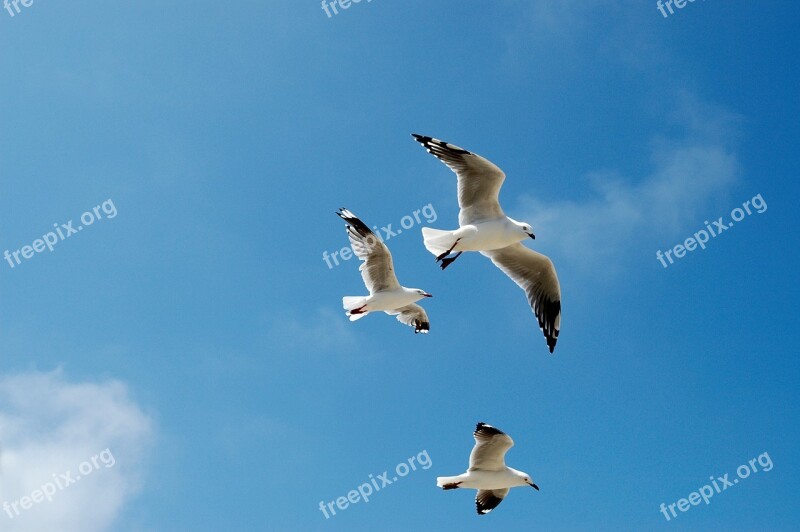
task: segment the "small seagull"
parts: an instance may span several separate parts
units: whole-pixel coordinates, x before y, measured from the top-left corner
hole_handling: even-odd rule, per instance
[[[422,228],[425,247],[434,255],[444,270],[465,251],[478,251],[491,259],[493,263],[525,291],[529,303],[546,340],[550,353],[554,351],[560,329],[561,307],[560,285],[554,266],[549,258],[522,245],[522,240],[535,238],[531,225],[517,221],[505,215],[498,201],[499,192],[505,178],[503,171],[485,158],[456,146],[428,136],[411,134],[424,147],[456,173],[458,179],[459,229],[451,231],[439,230],[426,227]],[[452,257],[448,257],[452,252],[458,252]]]
[[[515,444],[508,435],[496,428],[479,421],[473,434],[475,439],[476,443],[470,454],[469,469],[461,475],[450,477],[437,477],[437,486],[447,490],[459,488],[470,488],[478,490],[475,501],[478,515],[483,515],[489,513],[501,503],[508,493],[511,487],[528,485],[539,491],[538,487],[532,480],[528,474],[506,466],[504,460],[505,453]]]
[[[433,296],[420,289],[403,287],[399,283],[394,273],[392,257],[387,246],[357,217],[346,209],[342,208],[336,214],[348,223],[346,228],[352,248],[358,258],[364,261],[359,268],[364,282],[370,293],[370,296],[343,296],[343,306],[350,321],[355,321],[374,311],[382,311],[390,315],[397,315],[398,321],[415,328],[415,333],[428,333],[430,328],[429,320],[424,308],[414,303],[421,299]]]

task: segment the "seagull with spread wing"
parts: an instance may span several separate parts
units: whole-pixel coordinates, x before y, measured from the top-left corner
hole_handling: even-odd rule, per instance
[[[347,223],[346,229],[353,250],[357,257],[363,261],[360,267],[363,280],[370,293],[370,296],[343,296],[343,306],[350,321],[355,321],[374,311],[382,311],[390,315],[397,315],[398,321],[415,328],[415,333],[428,333],[430,328],[429,319],[424,309],[414,302],[432,295],[420,289],[404,287],[400,285],[394,272],[392,256],[387,246],[371,231],[369,227],[351,212],[343,208],[335,213]]]
[[[522,245],[523,240],[535,237],[531,226],[506,216],[498,201],[499,191],[505,179],[503,171],[487,159],[456,146],[431,137],[412,134],[426,149],[456,173],[458,179],[459,229],[450,231],[422,228],[425,247],[441,262],[441,268],[445,269],[465,251],[477,251],[491,259],[493,263],[525,291],[528,301],[542,331],[550,352],[554,351],[560,329],[561,313],[561,298],[559,281],[554,266],[549,258]]]
[[[447,490],[459,488],[470,488],[478,490],[475,501],[478,515],[483,515],[488,513],[499,505],[507,495],[511,487],[523,486],[528,485],[539,491],[538,487],[527,473],[506,466],[504,459],[506,452],[515,444],[510,436],[500,430],[485,423],[479,421],[473,434],[476,443],[470,454],[469,469],[461,475],[450,477],[437,477],[437,486]]]

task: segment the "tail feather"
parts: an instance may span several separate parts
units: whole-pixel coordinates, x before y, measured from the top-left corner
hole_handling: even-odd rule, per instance
[[[350,321],[356,321],[367,315],[370,311],[365,311],[357,313],[352,313],[350,312],[365,305],[367,297],[361,296],[346,296],[342,298],[343,303],[343,307],[346,311],[346,315],[349,317]]]
[[[447,251],[453,244],[454,240],[452,231],[440,230],[426,227],[422,227],[422,231],[424,244],[428,251],[437,256]]]
[[[456,483],[460,481],[460,476],[454,476],[452,477],[437,477],[437,487],[443,487],[448,484],[452,484]]]

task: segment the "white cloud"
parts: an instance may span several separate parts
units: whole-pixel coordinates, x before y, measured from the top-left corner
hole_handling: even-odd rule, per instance
[[[139,489],[144,469],[143,460],[154,435],[153,422],[129,397],[125,385],[115,380],[98,383],[69,383],[59,370],[49,373],[34,372],[0,377],[0,503],[7,502],[13,519],[5,509],[0,510],[0,529],[7,531],[98,531],[110,529],[126,503]],[[50,502],[46,498],[24,510],[17,502],[19,514],[9,505],[41,489],[46,483],[56,484],[56,490]],[[95,462],[90,473],[81,476],[79,465],[99,455],[107,448],[109,452]],[[82,477],[76,482],[58,490],[58,483],[67,484],[60,476],[68,472],[71,478]]]
[[[553,246],[575,264],[596,270],[596,266],[602,262],[606,270],[614,268],[626,250],[636,253],[655,253],[655,249],[643,249],[664,239],[685,236],[680,232],[703,226],[702,222],[715,214],[712,198],[725,195],[740,173],[739,164],[731,143],[735,139],[737,118],[729,113],[698,102],[688,94],[682,94],[674,118],[682,128],[682,135],[676,140],[654,139],[651,155],[651,167],[644,176],[637,179],[625,178],[614,170],[591,171],[586,177],[589,187],[588,199],[582,200],[544,201],[527,196],[521,199],[522,218],[532,223],[537,233],[549,235],[548,245]]]

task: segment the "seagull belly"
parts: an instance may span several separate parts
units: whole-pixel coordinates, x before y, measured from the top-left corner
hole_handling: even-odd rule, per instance
[[[520,485],[520,481],[517,477],[506,470],[502,471],[474,470],[468,472],[467,477],[459,487],[465,488],[482,489],[501,489]]]
[[[410,304],[422,298],[414,293],[410,294],[401,290],[394,291],[385,291],[377,292],[369,297],[367,304],[368,309],[374,311],[392,311]]]
[[[503,248],[521,241],[526,237],[517,231],[511,228],[506,220],[493,220],[486,222],[478,223],[462,227],[458,232],[461,239],[458,243],[454,251],[488,251]]]

